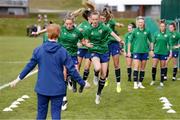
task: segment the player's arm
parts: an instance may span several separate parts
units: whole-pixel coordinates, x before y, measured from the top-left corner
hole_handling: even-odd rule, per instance
[[[120,43],[124,44],[124,41],[116,34],[112,31],[110,34]]]
[[[120,27],[124,27],[124,24],[116,22],[115,25],[115,26]]]
[[[33,32],[30,34],[35,35],[39,35],[46,32],[47,30],[48,29],[44,29],[42,30],[37,32]]]
[[[35,67],[37,65],[36,50],[36,48],[33,53],[32,57],[29,62],[18,76],[16,80],[12,81],[10,84],[11,87],[15,87],[18,82],[26,77],[26,75],[32,71]]]

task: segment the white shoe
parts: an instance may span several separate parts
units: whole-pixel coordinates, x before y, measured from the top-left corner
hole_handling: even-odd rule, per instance
[[[161,82],[160,81],[160,86],[163,87],[165,85]]]
[[[85,81],[86,85],[85,83],[85,88],[90,88],[91,85],[90,84],[88,81]]]
[[[145,88],[140,81],[138,84],[138,88],[144,89]]]
[[[61,107],[62,112],[63,110],[64,112],[67,108],[68,101],[66,99],[64,102],[64,99]]]
[[[98,85],[98,81],[99,81],[97,76],[94,76],[93,82],[95,86],[96,85],[97,86]]]
[[[134,89],[138,89],[138,87],[137,82],[134,82]]]
[[[96,104],[100,104],[100,95],[97,95],[96,93],[96,97],[95,102]]]
[[[155,83],[155,81],[151,81],[150,86],[153,86]]]

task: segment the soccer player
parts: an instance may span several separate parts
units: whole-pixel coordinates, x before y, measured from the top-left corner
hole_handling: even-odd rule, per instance
[[[133,56],[133,46],[132,45],[134,44],[132,44],[130,49],[131,55],[129,58],[127,54],[128,54],[128,44],[130,41],[129,42],[133,29],[137,28],[135,27],[137,26],[133,23],[132,23],[128,25],[128,33],[126,33],[124,38],[125,42],[124,49],[125,49],[125,53],[124,54],[126,58],[127,70],[128,77],[128,81],[131,81],[132,68]]]
[[[178,71],[177,64],[177,60],[179,52],[178,50],[179,50],[178,46],[180,39],[180,32],[179,34],[176,30],[176,26],[175,23],[171,23],[169,26],[170,36],[170,41],[172,50],[172,54],[170,54],[170,55],[166,62],[165,75],[165,80],[167,80],[167,72],[168,68],[167,70],[168,63],[171,59],[173,60],[173,64],[174,66],[173,71],[173,75],[172,80],[175,81],[176,79],[177,69]]]
[[[134,70],[133,74],[134,82],[134,89],[143,88],[141,89],[145,88],[142,84],[145,75],[145,71],[146,63],[148,59],[148,54],[150,49],[152,50],[150,46],[152,46],[152,40],[150,32],[145,28],[145,23],[144,18],[140,17],[139,19],[138,17],[138,28],[135,29],[132,33],[128,47],[128,57],[131,57],[131,43],[133,46],[133,56]],[[139,77],[139,82],[138,79],[138,75]],[[139,72],[140,70],[140,74]]]
[[[16,80],[15,80],[10,83],[11,87],[13,87],[21,80],[32,70],[34,69],[37,64],[38,64],[38,77],[35,89],[35,91],[37,94],[37,102],[38,106],[37,111],[37,119],[46,119],[48,111],[48,104],[50,100],[51,102],[51,111],[52,119],[61,119],[61,107],[63,99],[63,98],[66,94],[66,85],[63,74],[63,65],[64,67],[65,65],[68,70],[70,75],[72,75],[75,80],[82,86],[86,86],[84,81],[80,76],[77,70],[76,70],[72,61],[66,50],[60,45],[57,42],[60,30],[59,25],[53,24],[49,25],[48,25],[47,29],[48,37],[48,41],[35,49],[29,63],[27,64]]]
[[[164,77],[166,61],[167,60],[170,46],[169,34],[168,33],[166,30],[166,24],[164,20],[161,20],[159,25],[160,31],[156,33],[155,34],[153,38],[153,44],[154,54],[152,54],[153,59],[152,72],[152,83],[151,81],[150,85],[154,85],[155,83],[157,67],[159,61],[160,61],[161,75],[160,86],[162,87],[164,86],[163,81],[164,83]],[[172,54],[171,52],[170,54]]]
[[[88,51],[88,48],[85,46],[80,47],[78,49],[78,54],[77,52],[78,56],[78,68],[80,71],[81,64],[83,59],[85,59],[85,63],[83,76],[83,80],[84,80],[86,81],[88,77],[90,70],[89,70],[91,65],[90,54]],[[85,20],[86,21],[84,21],[80,24],[79,25],[77,28],[82,32],[80,33],[84,34],[85,31],[91,27],[91,21],[90,17],[91,11],[89,10],[85,10],[82,15]]]
[[[98,90],[96,96],[95,103],[98,104],[100,103],[100,96],[105,83],[107,68],[108,67],[109,55],[108,48],[107,39],[108,41],[107,37],[108,37],[110,33],[117,41],[122,42],[122,40],[108,27],[101,22],[99,20],[99,13],[97,12],[92,12],[91,14],[91,18],[92,26],[90,29],[86,30],[85,35],[85,39],[89,40],[90,43],[92,43],[93,47],[89,48],[89,50],[91,53],[91,57],[92,63],[94,66],[95,74],[94,81],[97,82],[98,82]],[[101,72],[100,79],[99,81],[98,75],[99,77],[99,72]]]
[[[108,37],[108,43],[109,55],[112,56],[114,64],[115,72],[117,86],[116,89],[116,90],[119,94],[121,91],[120,81],[121,77],[121,72],[119,62],[120,46],[119,42],[112,36],[110,34]],[[112,12],[105,8],[101,14],[100,15],[100,20],[106,25],[111,28],[112,31],[117,34],[117,31],[115,29],[116,26],[120,27],[124,26],[124,25],[117,22],[112,18]],[[106,81],[105,86],[109,85],[108,84],[108,79],[107,79],[109,72],[109,67],[108,67],[106,75]]]

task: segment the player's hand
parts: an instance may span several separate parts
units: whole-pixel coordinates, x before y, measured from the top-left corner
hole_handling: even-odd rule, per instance
[[[82,44],[78,42],[77,45],[78,47],[82,47],[83,45]]]
[[[128,51],[127,55],[130,59],[131,56],[131,53],[129,52]]]
[[[10,87],[15,87],[17,83],[21,80],[19,77],[19,75],[15,80],[10,83]]]
[[[120,25],[119,23],[120,27],[124,27],[124,24],[120,23]]]
[[[33,32],[31,33],[33,36],[37,36],[38,34],[38,32]]]
[[[91,43],[87,42],[86,45],[87,47],[92,48],[93,47],[93,43]]]

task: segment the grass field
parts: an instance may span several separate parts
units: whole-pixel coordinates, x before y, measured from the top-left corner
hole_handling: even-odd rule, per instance
[[[94,103],[95,95],[97,88],[93,85],[92,81],[93,77],[93,72],[91,69],[90,75],[88,79],[91,84],[91,89],[85,89],[83,94],[75,93],[75,94],[71,91],[68,90],[68,110],[62,112],[62,119],[105,119],[109,120],[114,119],[180,119],[180,95],[179,91],[180,85],[180,81],[173,82],[169,79],[165,84],[164,88],[159,88],[159,71],[157,74],[157,84],[154,86],[149,86],[151,79],[151,60],[148,61],[144,83],[146,88],[142,90],[133,90],[133,83],[127,82],[127,78],[125,60],[123,56],[120,57],[120,62],[122,73],[122,92],[119,94],[116,93],[115,88],[115,78],[114,74],[113,65],[110,61],[110,74],[109,78],[110,82],[110,85],[104,88],[100,105],[97,105]],[[41,38],[32,38],[12,36],[4,36],[0,38],[0,86],[11,81],[11,80],[15,79],[24,66],[26,61],[31,57],[32,50],[42,42]],[[36,95],[34,91],[34,87],[36,80],[37,74],[26,79],[18,84],[16,88],[6,88],[0,91],[0,119],[36,119]],[[7,107],[15,100],[25,94],[29,95],[31,98],[24,102],[19,108],[15,108],[13,112],[3,112],[2,110]],[[173,105],[172,109],[176,110],[177,114],[167,114],[166,110],[162,110],[162,103],[160,103],[159,98],[163,96],[167,97]],[[171,79],[172,71],[172,63],[169,66],[169,77]],[[51,118],[49,111],[48,118]],[[15,61],[21,61],[21,64]],[[178,78],[180,75],[178,72]],[[81,72],[82,75],[82,69]]]
[[[29,3],[30,10],[31,9],[53,9],[68,10],[72,10],[77,9],[83,6],[81,5],[82,1],[83,0],[30,0]]]

